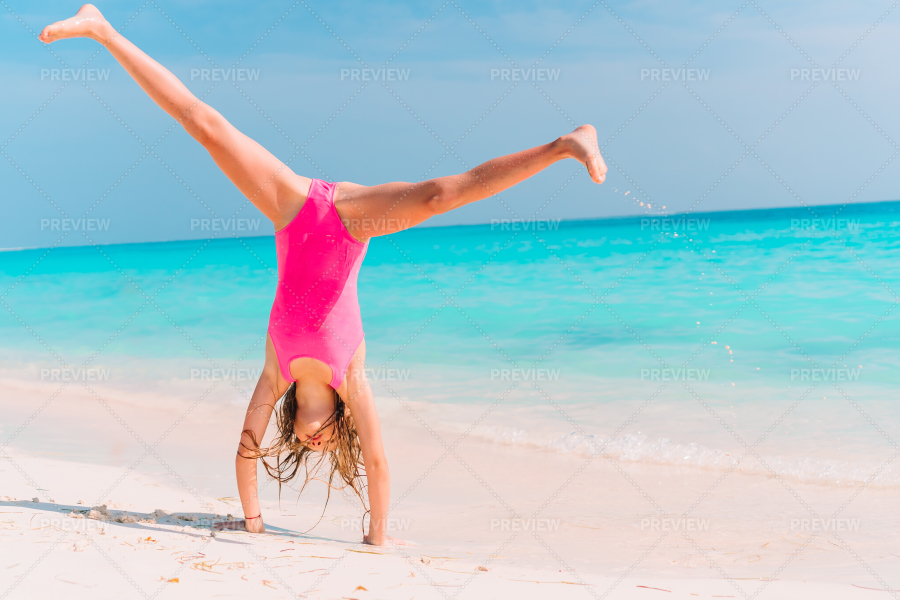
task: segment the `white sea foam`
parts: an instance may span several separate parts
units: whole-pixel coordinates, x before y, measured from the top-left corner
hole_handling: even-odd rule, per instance
[[[472,436],[494,443],[585,457],[595,456],[616,459],[624,462],[705,469],[719,471],[739,470],[744,473],[779,477],[787,480],[826,485],[886,487],[900,486],[900,472],[886,456],[866,461],[846,461],[806,457],[787,459],[782,457],[757,454],[762,462],[746,451],[728,451],[713,449],[695,443],[683,444],[664,438],[652,439],[642,434],[633,434],[611,439],[598,436],[573,432],[563,435],[544,434],[538,435],[522,429],[503,427],[485,427],[474,430]]]

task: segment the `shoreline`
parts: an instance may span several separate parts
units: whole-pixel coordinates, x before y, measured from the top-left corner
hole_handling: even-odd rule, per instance
[[[841,423],[829,423],[830,428],[811,437],[779,437],[810,418],[803,408],[796,408],[782,429],[767,436],[758,451],[762,464],[713,420],[679,420],[681,406],[663,398],[633,419],[639,398],[647,394],[627,381],[602,381],[610,389],[601,404],[564,403],[565,416],[560,415],[559,408],[510,394],[502,408],[488,395],[473,397],[470,403],[460,403],[467,391],[490,383],[471,380],[455,372],[445,377],[427,378],[427,384],[391,380],[387,395],[377,381],[372,381],[386,442],[419,433],[423,423],[438,430],[424,438],[427,443],[437,435],[517,452],[556,456],[560,461],[590,459],[599,446],[605,459],[615,458],[631,468],[658,467],[700,478],[732,471],[782,479],[788,484],[819,486],[822,492],[849,495],[858,487],[900,494],[900,472],[876,444],[832,447],[829,441]],[[139,447],[135,434],[147,441],[172,428],[163,445],[177,447],[177,454],[189,461],[215,462],[233,450],[252,382],[194,381],[165,377],[153,382],[91,382],[88,390],[78,382],[60,383],[15,376],[8,371],[0,374],[0,408],[12,425],[30,419],[35,407],[48,406],[16,447],[26,451],[57,452],[83,461],[113,464],[128,445]],[[749,405],[734,423],[746,444],[752,443],[780,410],[768,415]],[[568,387],[590,388],[599,384],[587,378],[567,383]],[[613,437],[615,427],[627,420],[632,423]],[[719,412],[735,414],[709,399]],[[78,438],[92,438],[92,443],[73,443]],[[0,437],[12,433],[0,424]],[[401,444],[396,448],[400,455],[410,448]],[[566,389],[557,389],[557,396],[566,397]],[[440,394],[428,394],[433,387],[443,390]],[[413,414],[417,422],[403,421]],[[141,425],[129,435],[128,427]],[[805,409],[822,411],[822,405]],[[191,425],[179,425],[187,417]],[[396,427],[396,417],[405,424]],[[85,429],[84,436],[72,430]]]

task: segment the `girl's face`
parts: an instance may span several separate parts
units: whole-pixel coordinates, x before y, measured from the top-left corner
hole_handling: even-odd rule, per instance
[[[330,394],[326,397],[297,397],[297,410],[294,431],[298,439],[312,450],[321,451],[328,450],[332,445],[332,439],[334,431],[334,423],[332,418],[335,410],[334,394]]]
[[[298,433],[298,438],[311,449],[317,451],[324,451],[329,449],[332,445],[332,438],[335,424],[331,423],[319,432],[322,424],[315,422],[307,425],[303,434]]]

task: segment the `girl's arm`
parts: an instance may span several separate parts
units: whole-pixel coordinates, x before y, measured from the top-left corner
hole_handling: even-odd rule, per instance
[[[239,495],[245,517],[243,522],[236,522],[235,525],[242,525],[247,531],[261,533],[265,531],[258,495],[257,467],[259,460],[255,452],[262,443],[271,415],[280,396],[277,389],[277,373],[272,373],[268,363],[250,400],[244,422],[240,442],[235,460],[235,466]]]
[[[287,383],[281,380],[274,348],[271,338],[267,338],[266,361],[262,374],[249,403],[235,460],[236,478],[245,519],[215,524],[217,529],[243,529],[256,533],[264,532],[265,528],[258,497],[257,463],[258,459],[255,451],[262,442],[272,413],[277,402],[284,393],[279,387],[279,383]]]
[[[365,342],[363,341],[350,363],[345,380],[338,392],[345,402],[354,420],[361,449],[366,476],[370,515],[368,534],[364,537],[364,542],[373,545],[382,545],[392,540],[385,535],[390,505],[390,474],[384,450],[379,418],[375,406],[373,393],[365,375]]]
[[[370,512],[370,519],[368,532],[363,542],[374,545],[383,545],[388,539],[385,533],[390,505],[390,474],[383,446],[379,421],[371,389],[367,384],[348,404],[356,425],[365,468]]]

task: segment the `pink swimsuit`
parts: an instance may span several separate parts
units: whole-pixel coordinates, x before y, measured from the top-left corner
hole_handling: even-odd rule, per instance
[[[337,389],[343,381],[350,361],[364,337],[357,295],[357,276],[368,246],[352,237],[338,215],[334,205],[334,194],[337,184],[313,179],[306,201],[297,215],[288,225],[275,233],[278,270],[278,285],[269,323],[268,332],[273,342],[282,374],[288,382],[295,381],[290,372],[290,362],[297,358],[310,357],[327,364],[332,370],[331,388]]]

